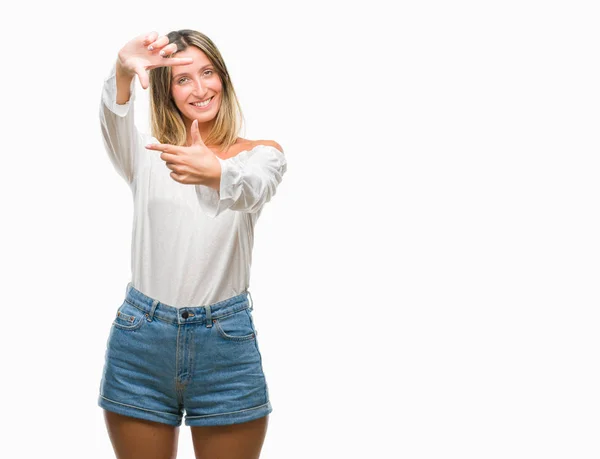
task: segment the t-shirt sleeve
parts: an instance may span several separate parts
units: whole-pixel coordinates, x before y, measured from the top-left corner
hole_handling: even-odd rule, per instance
[[[203,185],[194,185],[200,206],[204,213],[213,218],[218,216],[226,209],[250,213],[257,213],[275,195],[277,187],[281,182],[284,174],[287,170],[287,161],[283,152],[273,146],[259,145],[247,153],[243,152],[231,158],[224,160],[217,157],[221,165],[221,177],[219,190]]]
[[[102,91],[99,112],[101,129],[104,147],[115,169],[126,181],[131,186],[133,181],[136,164],[136,152],[142,143],[142,139],[134,123],[133,102],[135,98],[135,76],[132,80],[130,89],[131,93],[129,101],[124,104],[116,104],[117,91],[116,82],[116,61],[109,75],[104,81]]]

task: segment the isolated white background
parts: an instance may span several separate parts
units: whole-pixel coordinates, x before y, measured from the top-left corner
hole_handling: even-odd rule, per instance
[[[251,284],[264,367],[273,407],[261,458],[525,458],[599,458],[600,401],[598,280],[600,275],[599,161],[599,16],[593,1],[433,1],[375,2],[81,2],[19,3],[2,17],[2,227],[2,370],[3,448],[11,457],[114,458],[97,399],[108,331],[130,276],[132,201],[127,184],[117,175],[102,146],[98,114],[102,84],[121,47],[139,33],[193,28],[214,39],[227,63],[247,121],[242,137],[275,140],[284,147],[289,167],[274,199],[267,205],[256,228]],[[148,95],[137,82],[136,124],[147,131]],[[178,458],[193,458],[189,427],[181,427]]]

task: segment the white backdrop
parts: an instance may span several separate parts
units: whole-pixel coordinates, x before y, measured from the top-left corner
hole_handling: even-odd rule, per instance
[[[599,458],[600,402],[598,280],[600,276],[598,150],[599,94],[598,13],[592,1],[477,1],[400,2],[340,2],[122,2],[14,4],[14,13],[3,15],[3,86],[2,249],[3,272],[2,399],[5,425],[3,446],[13,457],[114,458],[97,399],[108,331],[130,276],[132,195],[103,150],[98,115],[102,83],[123,44],[141,33],[193,28],[213,38],[227,63],[247,121],[243,138],[276,140],[285,149],[289,171],[257,224],[251,285],[263,362],[273,407],[261,458],[487,458]],[[148,131],[148,95],[137,82],[136,124]],[[181,428],[178,458],[193,458],[190,430]]]

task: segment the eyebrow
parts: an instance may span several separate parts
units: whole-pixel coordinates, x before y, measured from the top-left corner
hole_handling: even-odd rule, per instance
[[[188,74],[188,72],[184,72],[179,74],[178,74],[172,77],[174,78],[171,79],[175,79],[181,76]],[[212,64],[208,64],[200,68],[200,71],[205,69],[206,68],[212,66]]]

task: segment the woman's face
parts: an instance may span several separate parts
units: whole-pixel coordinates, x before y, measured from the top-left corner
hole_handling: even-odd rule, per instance
[[[174,58],[192,57],[193,63],[186,65],[177,65],[172,67],[171,93],[175,103],[189,125],[195,118],[201,124],[214,119],[219,109],[221,102],[222,86],[221,81],[214,67],[204,53],[195,46],[190,46],[186,49],[175,53]],[[205,102],[210,99],[207,106],[198,106],[197,102]]]

